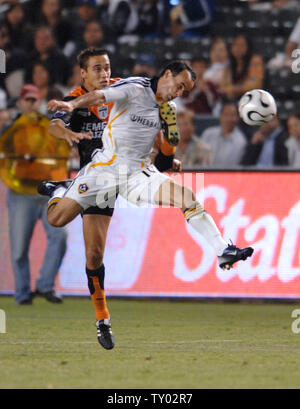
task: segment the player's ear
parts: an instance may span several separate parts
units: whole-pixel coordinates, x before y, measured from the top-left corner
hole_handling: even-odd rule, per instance
[[[172,76],[172,73],[170,69],[167,69],[164,74],[165,79],[166,78],[170,78],[168,77]]]
[[[81,68],[80,70],[82,79],[85,79],[86,77],[86,73],[87,73],[85,69]]]

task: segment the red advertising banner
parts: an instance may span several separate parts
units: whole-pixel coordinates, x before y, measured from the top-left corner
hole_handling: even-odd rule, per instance
[[[184,173],[173,177],[193,188],[198,198],[215,220],[226,240],[231,240],[240,247],[252,245],[255,250],[253,257],[245,262],[239,262],[234,269],[224,271],[217,266],[217,260],[213,250],[200,234],[193,230],[185,220],[180,210],[171,208],[144,208],[117,206],[109,230],[104,261],[106,268],[106,290],[109,295],[144,296],[228,297],[257,297],[300,298],[300,200],[299,195],[300,177],[299,173],[271,172],[207,172],[204,176],[204,190],[202,176],[195,173]],[[79,217],[68,226],[68,249],[57,279],[57,290],[65,294],[88,294],[85,273],[85,265],[81,218]],[[0,213],[1,217],[0,233],[1,237],[0,250],[1,259],[0,272],[0,293],[13,292],[13,275],[10,263],[7,217],[5,198],[5,187],[1,185]],[[46,245],[45,235],[40,224],[36,228],[30,247],[30,257],[32,272],[32,288],[38,275]]]

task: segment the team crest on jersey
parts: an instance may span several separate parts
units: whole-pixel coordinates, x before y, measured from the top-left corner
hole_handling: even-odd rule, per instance
[[[81,184],[80,184],[78,188],[78,190],[79,194],[83,194],[87,192],[89,189],[88,185],[85,183]]]
[[[98,114],[99,118],[104,119],[107,117],[108,113],[108,107],[105,105],[98,107]]]
[[[66,113],[67,112],[63,111],[58,110],[58,112],[57,110],[53,116],[53,119],[59,118],[64,116]]]

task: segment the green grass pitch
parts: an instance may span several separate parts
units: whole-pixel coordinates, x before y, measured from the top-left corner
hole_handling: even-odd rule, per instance
[[[108,300],[116,342],[115,348],[108,352],[97,343],[94,313],[91,301],[86,298],[65,298],[63,305],[53,305],[42,299],[36,299],[33,306],[17,306],[12,297],[0,297],[0,308],[6,312],[6,333],[0,333],[0,388],[197,388],[300,388],[300,334],[294,334],[291,329],[293,309],[300,308],[299,304],[279,304],[227,303],[142,300]]]

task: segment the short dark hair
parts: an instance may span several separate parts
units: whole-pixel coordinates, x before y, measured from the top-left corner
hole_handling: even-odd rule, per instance
[[[169,70],[172,72],[173,76],[176,76],[182,72],[182,71],[186,70],[190,72],[193,82],[197,81],[196,80],[196,75],[195,73],[189,65],[183,61],[179,60],[175,60],[167,64],[162,70],[159,75],[159,78],[163,76],[166,71]]]
[[[80,67],[81,68],[86,70],[87,68],[87,62],[89,58],[95,56],[108,55],[108,51],[103,48],[95,48],[91,47],[81,51],[77,57],[77,60]]]

